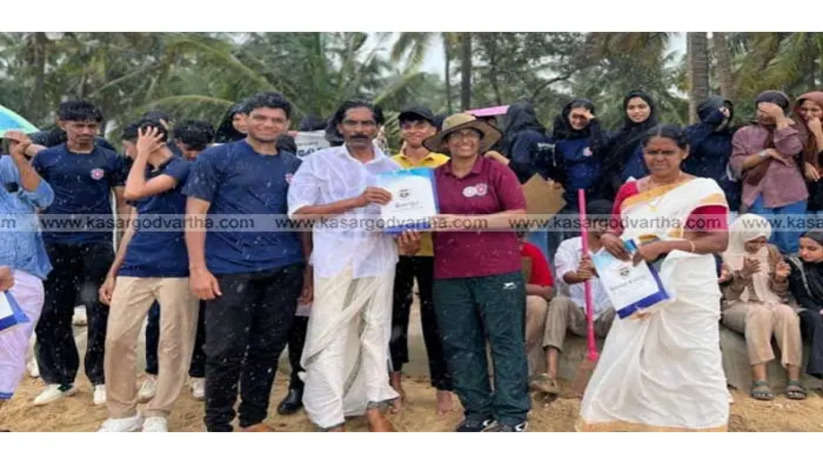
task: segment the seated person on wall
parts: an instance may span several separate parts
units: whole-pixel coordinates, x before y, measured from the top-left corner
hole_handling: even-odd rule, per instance
[[[790,256],[787,260],[792,269],[789,278],[789,287],[791,292],[801,309],[798,313],[800,324],[802,339],[810,345],[810,353],[806,369],[806,374],[823,380],[823,230],[816,229],[806,232],[799,240],[799,251],[797,256]]]
[[[523,264],[524,274],[526,281],[526,351],[527,357],[536,344],[542,341],[542,333],[548,312],[549,302],[555,294],[554,281],[546,257],[538,247],[528,242],[526,238],[526,232],[518,232],[518,237],[520,241],[520,253]]]
[[[789,294],[789,277],[791,269],[775,246],[767,243],[771,233],[771,226],[765,218],[754,214],[744,214],[733,223],[730,232],[729,247],[723,254],[723,265],[730,274],[730,282],[723,287],[725,302],[723,306],[721,323],[733,331],[744,334],[746,341],[753,382],[750,396],[759,400],[773,400],[774,396],[767,381],[767,363],[776,357],[771,344],[772,335],[776,338],[781,355],[780,364],[787,370],[788,382],[785,395],[790,399],[800,400],[806,398],[806,392],[799,380],[802,349],[799,319],[794,309],[785,303]]]
[[[536,376],[530,383],[530,388],[549,394],[557,394],[559,390],[556,380],[558,368],[558,356],[562,350],[567,329],[579,336],[587,336],[584,281],[591,280],[592,292],[595,336],[602,338],[606,336],[614,319],[615,311],[604,288],[597,278],[591,256],[602,248],[600,238],[609,228],[609,220],[612,209],[611,201],[597,200],[588,204],[588,238],[589,256],[582,257],[582,237],[578,236],[562,241],[555,256],[555,266],[558,277],[558,285],[566,295],[557,295],[550,302],[546,318],[542,344],[546,352],[547,372]]]

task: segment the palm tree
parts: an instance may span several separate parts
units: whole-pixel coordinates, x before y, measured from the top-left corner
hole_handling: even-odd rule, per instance
[[[460,41],[461,49],[460,60],[461,66],[460,70],[461,74],[461,110],[466,110],[470,109],[472,88],[471,89],[472,65],[472,34],[469,32],[460,33]]]
[[[736,90],[734,86],[734,80],[732,72],[732,62],[731,53],[726,38],[726,33],[722,32],[714,32],[712,35],[712,51],[716,59],[716,64],[715,68],[720,88],[720,93],[725,98],[734,101],[736,96]]]
[[[405,32],[400,34],[392,49],[391,57],[394,62],[406,57],[407,67],[419,66],[435,39],[439,38],[443,47],[445,60],[444,69],[446,110],[450,114],[454,112],[452,103],[451,64],[454,54],[454,50],[460,42],[461,33],[447,32]]]
[[[697,108],[700,103],[708,98],[709,94],[709,72],[708,43],[707,34],[704,32],[689,32],[687,35],[687,55],[689,82],[689,123],[692,124],[698,121]]]

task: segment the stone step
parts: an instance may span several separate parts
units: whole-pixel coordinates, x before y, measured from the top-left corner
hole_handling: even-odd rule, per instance
[[[750,393],[752,380],[751,369],[744,336],[720,325],[720,341],[724,370],[726,374],[728,384],[746,393]],[[772,345],[777,358],[767,363],[767,378],[772,389],[778,393],[784,390],[788,380],[785,369],[779,363],[780,352],[773,339]],[[823,384],[820,380],[804,373],[800,378],[803,385],[808,389],[820,388]],[[809,346],[804,345],[803,354],[802,371],[804,371],[809,354]]]

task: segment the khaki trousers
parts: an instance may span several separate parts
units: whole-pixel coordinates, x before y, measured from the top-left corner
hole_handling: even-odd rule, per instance
[[[541,296],[533,295],[527,295],[526,300],[526,349],[527,355],[538,345],[542,345],[542,339],[545,328],[547,314],[549,305],[549,301]]]
[[[781,354],[781,363],[784,368],[788,365],[800,366],[802,359],[802,345],[799,318],[790,306],[783,304],[770,304],[754,302],[738,302],[731,303],[727,309],[722,312],[722,323],[730,329],[745,335],[750,364],[754,365],[767,362],[775,358],[771,343],[772,335],[776,338]]]
[[[550,302],[543,337],[543,348],[553,347],[562,352],[567,329],[579,336],[587,336],[587,325],[585,311],[582,307],[577,306],[570,298],[563,296],[556,296]],[[615,316],[615,311],[611,308],[594,320],[594,330],[597,337],[603,338],[607,335]]]
[[[190,291],[188,278],[155,278],[117,277],[109,313],[104,362],[107,396],[107,406],[111,419],[135,416],[137,401],[136,372],[136,353],[139,334],[144,324],[149,308],[156,299],[161,307],[160,330],[158,349],[158,374],[156,395],[147,405],[143,416],[158,416],[167,417],[185,382],[194,342],[198,310],[198,301]]]

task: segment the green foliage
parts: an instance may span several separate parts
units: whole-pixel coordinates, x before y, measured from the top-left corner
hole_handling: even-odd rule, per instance
[[[169,111],[176,119],[199,118],[217,124],[231,104],[259,91],[280,91],[295,105],[294,125],[308,113],[326,118],[344,99],[358,97],[380,102],[390,117],[385,131],[393,146],[399,145],[397,123],[392,117],[404,106],[414,103],[427,105],[439,113],[457,107],[460,97],[461,37],[471,36],[471,99],[473,108],[508,103],[524,99],[534,102],[539,118],[547,127],[565,103],[575,96],[587,97],[596,103],[599,117],[607,128],[619,127],[623,118],[621,103],[624,93],[641,88],[656,97],[661,121],[684,124],[688,119],[686,59],[678,59],[669,47],[674,33],[566,33],[562,32],[472,33],[436,32],[376,33],[77,33],[0,33],[0,101],[41,127],[52,124],[58,102],[73,98],[88,98],[103,109],[108,135],[115,139],[120,127],[151,108]],[[738,122],[753,117],[753,96],[767,88],[780,88],[793,96],[818,87],[823,76],[823,33],[725,33],[732,75]],[[430,50],[446,52],[445,78],[419,71],[424,58]],[[711,65],[710,88],[719,93],[716,59]]]

